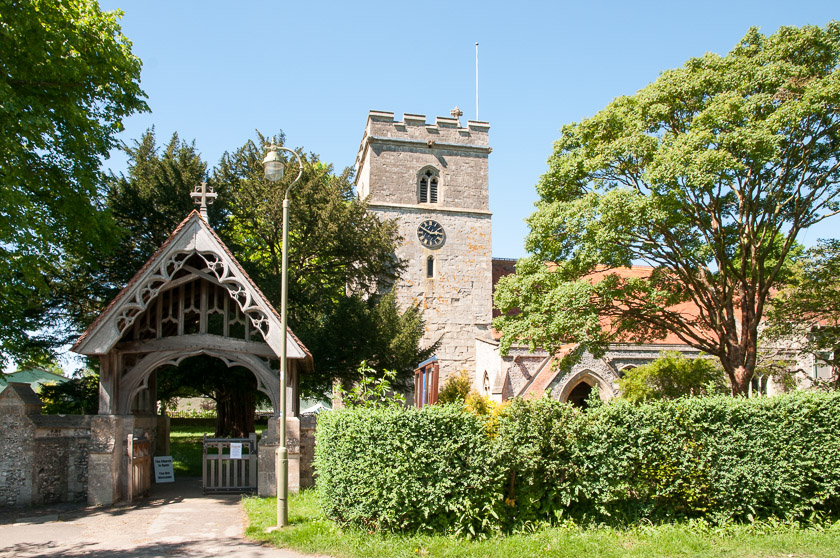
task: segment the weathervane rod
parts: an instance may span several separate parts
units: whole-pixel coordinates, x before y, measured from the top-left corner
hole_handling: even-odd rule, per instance
[[[475,44],[475,76],[476,98],[476,121],[479,121],[479,89],[478,66],[478,50],[479,44],[477,41]]]

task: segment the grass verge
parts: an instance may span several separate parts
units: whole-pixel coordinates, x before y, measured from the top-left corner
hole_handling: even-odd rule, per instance
[[[564,557],[712,557],[776,558],[801,557],[840,557],[840,522],[830,525],[803,528],[766,522],[753,525],[730,525],[722,527],[711,527],[698,522],[689,522],[654,526],[644,525],[621,529],[602,527],[581,527],[571,523],[553,527],[536,528],[533,532],[491,537],[483,540],[466,540],[450,536],[368,532],[357,528],[339,526],[325,517],[321,511],[315,491],[309,490],[290,497],[289,528],[267,534],[264,529],[276,523],[276,500],[272,498],[245,497],[244,504],[249,518],[248,537],[305,553],[351,558],[372,557],[476,557],[499,558]]]

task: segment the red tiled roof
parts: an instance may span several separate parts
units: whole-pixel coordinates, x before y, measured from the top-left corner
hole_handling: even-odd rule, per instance
[[[586,277],[595,283],[601,280],[610,274],[616,274],[623,279],[638,278],[645,278],[653,272],[654,268],[650,266],[643,266],[639,265],[628,268],[609,268],[601,267]],[[499,278],[510,274],[515,273],[515,262],[508,260],[493,260],[493,291]],[[692,302],[685,302],[669,307],[669,310],[676,312],[687,317],[694,318],[699,317],[699,308]],[[647,343],[654,345],[686,344],[676,335],[668,331],[664,338],[647,341]],[[501,339],[502,333],[492,328],[491,333],[495,341]],[[609,318],[603,318],[601,324],[603,329],[608,329],[610,325]],[[635,342],[631,339],[624,338],[617,341],[630,343]],[[557,267],[552,261],[546,264],[551,268]],[[499,311],[494,308],[493,313],[494,318],[499,315]]]
[[[533,380],[523,391],[521,395],[527,399],[537,399],[542,397],[546,390],[561,370],[561,367],[557,366],[557,361],[568,355],[578,344],[563,344],[555,355],[548,360],[537,372]]]

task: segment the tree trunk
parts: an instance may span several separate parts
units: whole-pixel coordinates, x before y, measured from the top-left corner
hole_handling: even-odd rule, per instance
[[[255,430],[256,395],[253,389],[238,389],[227,386],[217,391],[217,404],[216,437],[246,437]]]
[[[731,384],[732,396],[740,396],[747,397],[749,394],[749,389],[753,374],[748,371],[745,366],[739,365],[734,367],[733,373],[730,378]]]

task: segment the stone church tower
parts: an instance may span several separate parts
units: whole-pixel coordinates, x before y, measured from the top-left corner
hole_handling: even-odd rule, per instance
[[[450,375],[466,369],[473,378],[475,369],[476,338],[489,336],[492,306],[491,218],[488,187],[489,126],[488,122],[470,121],[463,127],[459,120],[461,113],[456,108],[450,117],[437,117],[434,124],[428,124],[424,115],[404,114],[403,121],[395,121],[392,112],[370,111],[356,161],[356,187],[358,194],[382,220],[393,219],[397,221],[402,239],[396,254],[408,264],[395,288],[399,306],[417,305],[423,310],[426,326],[423,342],[427,347],[439,339],[442,343],[436,354],[440,369],[440,382]]]

